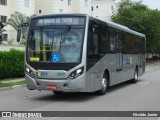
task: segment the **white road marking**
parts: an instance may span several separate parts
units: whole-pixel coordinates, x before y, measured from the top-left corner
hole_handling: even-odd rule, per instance
[[[152,82],[141,82],[140,85],[147,85],[151,83]]]

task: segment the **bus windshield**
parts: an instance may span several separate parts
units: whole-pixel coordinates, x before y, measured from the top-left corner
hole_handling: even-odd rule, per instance
[[[82,45],[83,41],[83,33],[84,29],[80,28],[73,27],[69,26],[64,26],[66,27],[52,28],[54,29],[49,28],[39,29],[31,29],[29,33],[28,45],[27,49],[28,53],[27,59],[31,62],[40,62],[59,63],[77,63],[81,62]]]

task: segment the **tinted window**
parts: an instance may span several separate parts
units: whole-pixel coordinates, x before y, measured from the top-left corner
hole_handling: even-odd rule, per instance
[[[114,53],[115,53],[116,46],[115,43],[115,30],[113,28],[109,28],[109,52]]]
[[[123,36],[123,32],[118,30],[116,30],[116,51],[117,53],[121,53],[122,51],[122,46]]]
[[[100,44],[99,46],[100,42],[100,27],[98,23],[96,22],[98,21],[91,21],[90,19],[88,33],[87,49],[87,70],[89,69],[94,65],[95,65],[100,58],[100,48],[99,50]]]
[[[100,53],[102,54],[106,54],[104,53],[108,52],[108,46],[107,48],[108,44],[108,36],[107,25],[105,24],[101,24],[100,33]]]

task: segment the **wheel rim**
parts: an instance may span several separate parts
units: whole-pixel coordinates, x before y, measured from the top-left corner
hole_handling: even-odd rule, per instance
[[[104,77],[103,79],[102,82],[102,87],[103,91],[105,91],[107,87],[107,81]]]

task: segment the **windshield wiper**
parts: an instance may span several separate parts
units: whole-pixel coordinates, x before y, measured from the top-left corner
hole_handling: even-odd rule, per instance
[[[65,39],[66,35],[67,36],[71,29],[71,26],[67,26],[65,30],[61,33],[55,34],[56,35],[60,35],[60,38],[61,36],[59,43],[60,41],[59,45],[60,43],[59,50],[59,54],[61,50],[61,44],[64,43]]]

